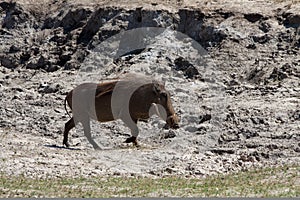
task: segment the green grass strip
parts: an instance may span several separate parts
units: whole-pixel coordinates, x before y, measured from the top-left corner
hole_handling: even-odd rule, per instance
[[[242,172],[225,175],[217,175],[201,179],[177,177],[152,178],[130,177],[106,177],[74,178],[34,179],[21,176],[14,176],[0,175],[0,197],[72,197],[76,198],[87,197],[91,198],[110,197],[300,197],[300,166],[285,166],[283,167],[261,169]]]

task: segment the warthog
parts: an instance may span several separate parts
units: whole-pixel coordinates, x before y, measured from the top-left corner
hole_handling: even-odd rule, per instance
[[[174,129],[178,128],[179,119],[175,112],[170,99],[170,93],[165,88],[164,84],[158,81],[136,74],[129,74],[122,78],[118,78],[103,82],[99,84],[93,83],[83,83],[68,93],[65,99],[65,110],[66,108],[66,101],[72,110],[73,117],[65,124],[63,144],[67,147],[69,147],[68,138],[69,131],[79,122],[83,125],[84,133],[88,140],[93,146],[96,149],[100,149],[96,142],[91,138],[90,119],[96,120],[100,122],[106,122],[121,119],[131,131],[131,137],[127,138],[125,142],[137,145],[137,137],[139,133],[137,122],[140,120],[145,121],[150,117],[155,114],[157,115],[166,121],[166,126]]]

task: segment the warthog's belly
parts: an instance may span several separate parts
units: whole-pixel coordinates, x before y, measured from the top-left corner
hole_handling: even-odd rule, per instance
[[[112,112],[111,103],[111,95],[109,94],[107,94],[100,97],[97,97],[95,100],[95,108],[97,119],[94,119],[101,122],[105,122],[115,120]]]

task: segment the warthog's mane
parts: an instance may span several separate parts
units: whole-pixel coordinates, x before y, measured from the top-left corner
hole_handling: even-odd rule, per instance
[[[123,81],[129,84],[133,84],[135,85],[155,83],[162,85],[163,85],[163,83],[157,80],[150,76],[146,76],[142,74],[138,73],[128,73],[119,77],[119,81]]]
[[[160,81],[157,80],[152,77],[143,75],[144,74],[136,73],[128,73],[109,79],[104,80],[99,84],[105,84],[103,85],[110,84],[117,85],[115,86],[119,89],[117,90],[128,90],[132,88],[137,88],[137,86],[141,87],[142,86],[152,84],[156,84],[164,86],[164,84]],[[111,91],[115,88],[106,88]]]

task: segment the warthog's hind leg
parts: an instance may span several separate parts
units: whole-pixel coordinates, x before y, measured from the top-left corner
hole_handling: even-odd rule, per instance
[[[68,147],[70,146],[68,142],[68,134],[71,129],[75,127],[75,123],[73,117],[69,120],[69,121],[65,123],[64,135],[63,144],[64,145],[67,147]]]
[[[85,119],[87,120],[83,120],[85,121],[83,122],[82,123],[84,129],[84,133],[88,140],[91,145],[92,143],[93,148],[96,149],[101,149],[98,145],[93,139],[91,136],[90,120],[89,119]]]

